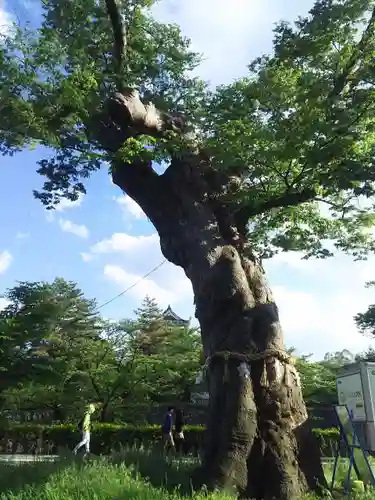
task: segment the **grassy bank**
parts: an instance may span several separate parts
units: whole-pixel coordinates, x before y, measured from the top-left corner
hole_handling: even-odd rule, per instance
[[[147,467],[146,458],[133,456],[135,463],[131,464],[129,456],[127,462],[120,463],[116,460],[100,459],[91,460],[86,462],[80,461],[63,460],[59,463],[14,465],[6,465],[0,466],[1,483],[0,488],[0,500],[7,500],[135,500],[153,500],[186,498],[188,483],[186,471],[189,465],[178,462],[174,464],[168,462],[165,467],[152,461]],[[208,499],[203,493],[193,495],[195,499]],[[209,498],[216,499],[231,498],[224,495],[213,495]],[[182,487],[178,487],[178,480],[182,478]],[[150,474],[147,478],[147,469]]]
[[[108,458],[97,458],[86,461],[66,457],[57,463],[39,463],[19,465],[0,465],[0,500],[114,500],[131,499],[135,500],[178,499],[185,498],[192,495],[195,500],[202,499],[218,500],[229,499],[229,495],[217,494],[212,495],[198,494],[192,494],[189,479],[189,472],[195,465],[194,459],[190,458],[164,460],[160,455],[150,451],[140,451],[130,450],[125,453]],[[360,500],[375,500],[375,493],[370,492],[354,497]],[[339,481],[343,482],[346,468],[343,463],[338,472]],[[331,465],[325,465],[328,480],[331,475]],[[306,500],[314,497],[308,496]]]

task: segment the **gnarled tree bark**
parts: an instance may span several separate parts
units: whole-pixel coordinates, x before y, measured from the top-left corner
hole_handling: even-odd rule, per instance
[[[210,399],[206,444],[200,473],[196,475],[197,484],[206,484],[210,489],[232,486],[249,498],[270,500],[276,498],[283,500],[298,499],[306,491],[316,491],[326,485],[320,461],[319,450],[309,427],[298,374],[286,356],[277,308],[270,292],[261,263],[252,252],[246,229],[249,211],[223,200],[223,194],[228,191],[231,179],[224,174],[217,173],[204,153],[193,149],[181,158],[173,158],[165,173],[159,176],[153,170],[150,162],[139,160],[129,164],[114,156],[113,163],[113,181],[141,206],[159,233],[162,252],[169,261],[183,268],[193,287],[197,317],[200,323],[205,356],[210,360],[208,372]],[[151,106],[144,106],[135,90],[129,90],[111,100],[97,138],[110,150],[115,152],[126,138],[144,133],[158,137],[166,130],[181,130],[184,125],[182,119],[160,113]],[[311,193],[297,193],[279,202],[285,204],[298,203],[315,195]],[[233,353],[226,359],[218,353]],[[255,353],[260,353],[260,359],[252,360]]]

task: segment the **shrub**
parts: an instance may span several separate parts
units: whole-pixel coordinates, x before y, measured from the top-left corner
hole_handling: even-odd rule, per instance
[[[0,451],[4,453],[13,453],[50,454],[57,453],[60,448],[74,448],[80,438],[80,432],[74,424],[51,425],[31,424],[13,424],[0,429]],[[148,447],[159,443],[161,439],[160,426],[156,425],[139,426],[101,423],[93,424],[91,439],[91,449],[94,454],[108,454],[112,451],[118,451],[124,446],[137,446],[142,445]],[[317,438],[323,455],[330,456],[334,453],[337,445],[339,433],[335,427],[330,429],[313,429],[313,433]],[[204,436],[204,426],[186,426],[185,431],[185,438],[187,451],[197,452],[201,446]]]
[[[338,428],[332,428],[324,429],[314,428],[313,433],[317,439],[319,444],[322,456],[334,456],[337,450],[337,447],[339,443],[339,436],[340,436]]]

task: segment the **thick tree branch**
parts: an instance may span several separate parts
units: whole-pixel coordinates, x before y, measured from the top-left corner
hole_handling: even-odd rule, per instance
[[[156,226],[157,222],[157,217],[163,205],[162,194],[166,187],[162,185],[163,178],[159,177],[152,167],[151,161],[139,160],[134,160],[131,164],[114,159],[112,162],[112,177],[113,183],[119,187],[135,201],[139,204],[146,214]]]
[[[157,220],[164,211],[161,206],[169,198],[165,192],[169,185],[168,180],[176,169],[172,168],[177,162],[177,179],[181,181],[181,174],[185,173],[187,177],[183,183],[185,189],[189,184],[193,188],[194,198],[198,197],[202,203],[206,199],[211,204],[218,221],[220,228],[228,241],[235,238],[235,231],[232,225],[232,215],[224,208],[221,197],[227,183],[222,178],[218,179],[216,174],[209,176],[203,164],[209,164],[209,158],[204,158],[204,154],[194,144],[194,148],[187,147],[190,158],[185,162],[180,159],[173,161],[171,166],[166,172],[164,176],[158,177],[153,170],[150,162],[140,160],[132,161],[130,165],[116,158],[112,160],[113,170],[113,182],[130,195],[144,210],[157,228]],[[157,109],[152,103],[144,104],[140,98],[139,93],[136,89],[119,87],[119,91],[107,101],[103,116],[97,121],[101,124],[97,129],[99,133],[97,138],[104,148],[113,153],[120,149],[123,143],[129,138],[144,135],[160,138],[166,137],[168,131],[187,136],[188,131],[185,118],[181,115],[163,112]],[[121,16],[115,0],[106,0],[107,11],[111,20],[115,43],[115,54],[118,61],[118,71],[120,77],[126,42]],[[181,168],[182,163],[188,163],[186,170]],[[164,202],[160,195],[164,191]],[[191,156],[192,152],[195,160]]]
[[[249,219],[254,216],[275,208],[285,207],[298,205],[298,204],[313,200],[316,196],[315,190],[307,188],[300,192],[288,193],[283,195],[269,200],[256,206],[249,205],[240,209],[237,214],[238,220],[244,221]]]
[[[138,91],[134,89],[125,87],[121,81],[124,59],[126,56],[127,42],[126,31],[118,5],[116,0],[105,0],[108,14],[111,21],[114,39],[114,56],[117,62],[117,75],[119,79],[118,92],[114,97],[109,100],[108,105],[109,116],[124,134],[124,139],[143,134],[159,137],[167,130],[171,130],[181,132],[185,125],[185,121],[182,117],[162,112],[156,109],[152,103],[144,105],[140,99]]]
[[[185,127],[185,119],[180,115],[165,113],[160,111],[151,103],[144,105],[140,98],[137,90],[130,88],[126,88],[120,93],[116,93],[108,102],[108,109],[109,115],[112,120],[120,129],[123,133],[125,138],[134,137],[141,135],[149,135],[155,137],[162,137],[168,131],[183,132]]]
[[[353,51],[353,53],[349,59],[346,65],[340,74],[335,80],[333,88],[329,94],[329,98],[334,98],[340,95],[344,89],[347,82],[352,72],[355,68],[357,64],[361,59],[368,43],[373,39],[375,27],[375,8],[374,8],[371,16],[366,28],[363,33],[361,38],[356,46]]]
[[[94,117],[87,128],[89,136],[102,148],[109,152],[112,165],[112,181],[138,203],[156,226],[163,204],[161,193],[167,190],[166,182],[153,171],[151,163],[140,158],[130,162],[121,160],[116,154],[128,138],[145,135],[161,138],[168,131],[182,132],[186,123],[182,117],[161,112],[152,104],[143,104],[136,89],[124,87],[124,59],[126,55],[126,29],[116,0],[105,0],[107,10],[112,26],[114,41],[114,57],[117,62],[116,68],[118,92],[106,102],[102,111]]]
[[[108,14],[112,25],[114,40],[114,56],[116,60],[117,64],[117,71],[118,75],[121,75],[123,65],[123,61],[126,56],[127,41],[126,38],[126,29],[122,21],[121,16],[116,0],[105,0],[106,5]]]
[[[93,388],[99,399],[103,398],[102,397],[102,395],[98,385],[97,384],[94,378],[90,372],[89,374],[89,378]]]

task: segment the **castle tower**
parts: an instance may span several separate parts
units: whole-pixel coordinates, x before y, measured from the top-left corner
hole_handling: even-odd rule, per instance
[[[170,305],[169,304],[167,308],[163,313],[163,318],[167,321],[179,326],[187,326],[189,322],[188,320],[185,320],[179,317],[172,309]]]

